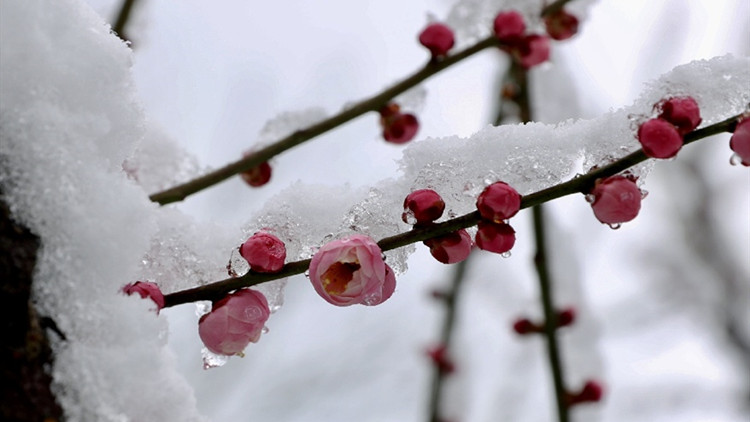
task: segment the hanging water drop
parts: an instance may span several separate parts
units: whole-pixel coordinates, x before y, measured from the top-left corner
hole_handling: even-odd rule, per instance
[[[641,199],[645,199],[648,195],[649,193],[650,192],[644,189],[640,189]]]
[[[202,358],[203,362],[203,369],[206,370],[217,367],[221,367],[227,363],[229,359],[229,356],[216,354],[212,352],[205,347],[203,347],[201,351]]]
[[[511,251],[507,251],[502,253],[499,255],[503,258],[510,258],[512,254]]]
[[[266,334],[270,331],[268,327],[264,325],[264,326],[261,331],[262,334]]]
[[[612,230],[616,230],[620,228],[622,224],[620,223],[611,223],[613,224],[608,224],[608,225]]]
[[[596,199],[595,195],[591,194],[586,194],[585,197],[586,202],[593,204],[594,203]]]
[[[729,161],[731,165],[736,166],[742,163],[742,159],[737,153],[733,153]]]
[[[196,316],[200,317],[210,312],[212,307],[212,305],[210,301],[200,301],[195,303],[196,309]]]
[[[247,261],[240,253],[240,247],[237,248],[233,248],[230,257],[229,261],[226,268],[230,277],[238,277],[246,274],[251,269]]]

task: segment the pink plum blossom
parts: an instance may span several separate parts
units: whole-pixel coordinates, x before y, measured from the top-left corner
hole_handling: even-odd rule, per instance
[[[750,166],[750,117],[746,117],[738,123],[734,132],[730,139],[730,148],[739,156],[742,166]]]
[[[478,198],[476,204],[482,218],[497,223],[503,222],[516,214],[520,208],[521,196],[517,191],[505,182],[495,182],[485,188]]]
[[[598,180],[594,188],[591,193],[593,196],[592,208],[597,219],[601,222],[607,224],[614,225],[633,220],[638,214],[641,207],[642,194],[638,187],[634,181],[626,177],[617,175],[602,180]]]
[[[240,254],[248,263],[253,271],[264,273],[274,273],[279,271],[283,268],[286,256],[286,251],[284,243],[277,237],[265,231],[261,231],[256,233],[241,245],[240,250]]]
[[[321,247],[312,258],[309,269],[309,277],[315,290],[323,299],[336,306],[348,306],[356,304],[363,304],[369,306],[380,304],[389,298],[394,292],[396,283],[394,271],[384,262],[381,249],[370,237],[363,235],[353,235],[330,242]]]
[[[260,292],[249,289],[241,289],[214,303],[211,312],[202,316],[199,321],[199,336],[207,348],[214,353],[224,355],[241,355],[246,346],[251,342],[257,342],[270,315],[270,310],[266,298]]]
[[[504,12],[500,12],[495,18],[493,22],[493,27],[496,38],[503,44],[515,44],[521,41],[526,28],[523,16],[518,11],[508,11]]]
[[[162,292],[156,283],[145,281],[137,281],[134,283],[130,283],[124,286],[122,290],[125,294],[130,295],[137,293],[143,298],[150,298],[157,306],[157,314],[165,305],[165,300]]]
[[[656,118],[647,121],[640,126],[638,132],[638,139],[642,146],[644,153],[649,157],[662,159],[674,157],[682,147],[683,143],[683,139],[678,130],[672,123],[660,118]]]
[[[423,243],[430,248],[430,252],[435,259],[444,264],[451,264],[463,261],[468,257],[472,249],[472,244],[471,237],[465,229],[461,230],[426,240]]]
[[[425,28],[419,35],[419,42],[428,49],[430,50],[433,58],[441,57],[445,56],[450,49],[454,46],[454,35],[452,29],[446,25],[441,23],[432,23]]]

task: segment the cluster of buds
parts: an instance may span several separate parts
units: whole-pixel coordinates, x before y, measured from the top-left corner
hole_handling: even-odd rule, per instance
[[[401,144],[409,142],[416,134],[419,128],[419,124],[417,119],[413,114],[407,113],[401,113],[399,104],[390,103],[379,109],[380,119],[380,123],[383,131],[382,136],[388,142],[396,144]]]
[[[661,111],[658,117],[650,119],[639,126],[637,136],[645,154],[650,157],[664,159],[674,157],[682,147],[684,135],[694,130],[702,120],[697,102],[691,97],[675,97],[662,101],[654,107]]]
[[[513,329],[517,334],[522,335],[536,334],[543,333],[545,329],[544,323],[540,323],[534,322],[527,318],[520,318],[513,322]],[[566,327],[572,325],[575,321],[576,313],[574,308],[568,308],[561,310],[557,314],[554,323],[556,328]]]
[[[476,201],[476,205],[482,219],[478,224],[478,228],[475,238],[476,245],[481,249],[495,253],[507,255],[515,244],[515,230],[506,222],[520,210],[521,196],[513,187],[504,182],[495,182],[485,188]]]

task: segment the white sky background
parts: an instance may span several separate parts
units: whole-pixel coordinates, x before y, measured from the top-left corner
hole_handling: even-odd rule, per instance
[[[207,166],[221,166],[249,148],[264,123],[279,112],[321,106],[333,114],[342,104],[372,94],[421,66],[428,56],[415,40],[429,12],[444,18],[452,1],[279,1],[142,1],[128,30],[134,42],[136,82],[148,116]],[[270,333],[249,348],[245,359],[232,359],[225,367],[202,372],[193,306],[187,305],[163,312],[170,319],[170,339],[185,374],[194,386],[200,409],[213,420],[295,421],[422,420],[430,374],[420,351],[437,337],[441,312],[425,295],[449,275],[420,248],[392,299],[378,308],[336,309],[319,299],[301,276],[290,280],[285,306],[269,320]],[[600,361],[589,375],[604,380],[608,397],[600,409],[580,416],[604,420],[723,421],[741,420],[731,401],[742,383],[720,337],[710,335],[711,325],[675,308],[663,308],[651,290],[656,272],[643,257],[652,249],[672,249],[680,234],[663,223],[673,214],[671,195],[687,188],[669,176],[676,162],[659,163],[644,187],[651,192],[638,219],[615,232],[596,222],[582,197],[565,198],[554,205],[554,219],[566,233],[582,276],[589,310],[581,316],[598,324]],[[631,103],[645,83],[681,63],[728,53],[750,54],[750,12],[747,1],[642,1],[598,1],[577,37],[556,47],[555,60],[570,65],[582,117],[593,117]],[[461,421],[493,421],[498,402],[517,420],[550,420],[549,376],[537,344],[517,340],[509,334],[510,321],[521,312],[536,314],[536,292],[530,260],[530,230],[523,215],[516,218],[520,241],[511,259],[502,262],[476,261],[465,298],[456,353],[459,371],[448,408]],[[271,196],[299,178],[308,183],[367,185],[395,174],[401,148],[383,143],[379,136],[376,116],[367,115],[275,159],[272,183],[253,191],[235,179],[187,200],[180,207],[202,219],[240,225]],[[473,134],[491,120],[497,74],[503,62],[497,52],[485,52],[428,81],[419,137]],[[703,154],[713,170],[711,184],[721,193],[722,215],[733,244],[726,247],[747,273],[750,246],[748,170],[729,166],[726,142],[707,141],[712,145],[688,147],[678,158]],[[506,367],[492,361],[515,358],[525,370],[511,378]],[[117,1],[91,0],[91,4],[108,17]],[[514,399],[496,393],[521,390]],[[503,303],[505,294],[522,302]]]

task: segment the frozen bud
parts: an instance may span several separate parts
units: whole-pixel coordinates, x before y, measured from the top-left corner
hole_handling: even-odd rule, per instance
[[[404,212],[402,216],[403,221],[408,224],[411,223],[422,224],[431,222],[441,217],[445,208],[445,204],[439,194],[433,190],[429,189],[420,189],[411,193],[405,198],[404,205]]]
[[[251,342],[257,342],[270,315],[270,310],[266,298],[260,292],[249,289],[241,289],[214,303],[211,312],[202,316],[199,321],[199,335],[204,344],[211,352],[222,355],[241,355],[246,346]]]
[[[517,334],[522,335],[526,335],[534,333],[539,333],[543,331],[543,328],[526,318],[521,318],[516,320],[513,324],[513,329]]]
[[[274,273],[279,271],[283,268],[286,256],[286,251],[284,243],[277,237],[267,232],[262,231],[256,233],[252,236],[240,246],[240,254],[248,263],[253,271],[264,273]]]
[[[267,162],[263,162],[263,163],[253,168],[244,172],[240,173],[241,178],[249,185],[253,187],[259,187],[264,185],[270,181],[272,170],[270,164]]]
[[[692,97],[676,97],[664,101],[661,105],[662,111],[658,118],[664,119],[675,126],[680,134],[684,135],[694,130],[702,121],[698,104]]]
[[[475,238],[475,243],[480,249],[501,254],[505,253],[511,250],[514,245],[516,239],[514,230],[509,224],[503,223],[496,223],[484,220],[478,223],[478,229]]]
[[[598,402],[602,399],[603,393],[603,388],[601,384],[595,381],[587,381],[583,387],[578,393],[572,394],[568,393],[566,400],[568,406],[571,406],[588,402]]]
[[[530,35],[523,38],[523,41],[510,51],[523,68],[528,69],[549,60],[550,52],[549,38],[541,35]]]
[[[661,158],[661,159],[674,157],[681,148],[683,144],[683,139],[675,126],[671,123],[660,118],[655,118],[645,122],[639,127],[638,134],[638,139],[646,155],[653,158]]]
[[[165,305],[165,300],[163,294],[156,283],[145,281],[137,281],[134,283],[130,283],[124,286],[122,290],[125,294],[130,295],[137,293],[143,298],[150,298],[157,306],[157,314]]]
[[[567,308],[558,312],[557,317],[557,326],[562,327],[572,325],[575,320],[576,313],[574,308]]]
[[[550,37],[556,40],[564,40],[570,38],[578,32],[579,21],[577,17],[567,12],[563,9],[561,9],[553,14],[547,15],[544,19],[546,30]]]
[[[526,29],[524,19],[522,15],[516,11],[500,12],[495,18],[493,23],[493,27],[496,38],[502,43],[509,45],[520,43],[523,38],[523,35]]]
[[[521,196],[517,191],[505,182],[495,182],[485,188],[478,198],[476,204],[482,218],[497,223],[502,222],[514,216],[520,209]]]
[[[430,248],[430,252],[435,259],[444,264],[451,264],[463,261],[468,257],[471,252],[472,246],[471,238],[467,231],[461,228],[461,230],[426,240],[423,243]]]
[[[380,304],[389,298],[393,294],[396,284],[395,275],[392,269],[384,262],[381,249],[370,237],[362,235],[354,235],[330,242],[321,247],[311,260],[309,271],[309,277],[314,288],[321,297],[330,303],[337,306],[348,306],[356,304],[363,304],[369,306]]]
[[[433,59],[447,55],[447,53],[454,45],[454,35],[452,30],[447,25],[439,23],[432,23],[423,30],[419,36],[419,42],[428,49],[430,50]]]
[[[743,166],[750,166],[750,117],[746,117],[738,123],[734,132],[730,139],[730,147],[740,159]]]
[[[636,183],[630,179],[620,175],[598,180],[597,181],[594,188],[591,193],[593,196],[592,209],[597,219],[601,222],[607,224],[614,225],[629,221],[633,219],[637,216],[641,206],[642,195]]]
[[[445,345],[440,345],[433,347],[429,348],[426,352],[427,356],[432,360],[433,364],[437,367],[439,371],[446,374],[451,373],[455,371],[455,366],[451,359],[448,356],[447,349]]]

